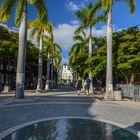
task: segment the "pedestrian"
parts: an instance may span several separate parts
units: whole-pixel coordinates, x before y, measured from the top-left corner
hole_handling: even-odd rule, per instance
[[[87,96],[89,96],[89,92],[91,80],[88,76],[86,79],[86,92]]]
[[[83,78],[82,83],[82,91],[85,92],[86,90],[87,83]]]
[[[82,87],[82,81],[81,77],[79,77],[76,83],[76,86],[75,86],[77,90],[77,94],[80,95]]]

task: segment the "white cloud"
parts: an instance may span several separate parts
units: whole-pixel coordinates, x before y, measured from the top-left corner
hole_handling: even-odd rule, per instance
[[[74,24],[68,24],[64,23],[66,24],[60,24],[56,27],[54,29],[54,41],[61,45],[62,49],[62,50],[66,50],[69,51],[74,42],[73,39],[73,35],[75,31],[78,27],[78,24],[72,25]],[[102,26],[100,29],[96,29],[94,26],[93,31],[93,36],[96,37],[102,37],[106,36],[106,26]],[[89,31],[87,29],[86,32],[88,36]]]
[[[123,30],[127,30],[127,28],[123,28],[117,27],[114,23],[113,26],[113,32],[119,32]]]
[[[6,24],[0,23],[0,25],[6,27],[4,28],[8,28],[8,26]]]
[[[125,30],[125,28],[121,28],[116,31],[117,32],[121,32],[119,31]]]
[[[64,50],[69,51],[74,42],[73,39],[73,35],[75,31],[78,27],[79,26],[78,21],[74,20],[72,22],[71,20],[69,24],[67,23],[57,25],[59,26],[54,27],[54,41],[59,44],[61,45],[63,51]],[[106,26],[103,26],[99,29],[98,29],[94,27],[93,28],[93,36],[96,37],[101,37],[106,36]],[[1,25],[5,27],[10,30],[18,31],[19,29],[20,28],[13,27],[9,27],[5,24],[1,24],[0,22],[0,26]],[[36,44],[36,40],[35,38],[31,41],[35,44]],[[29,29],[28,32],[28,40],[30,40],[29,35]],[[89,31],[90,30],[86,30],[87,36],[89,32]]]
[[[71,2],[66,3],[66,8],[69,10],[74,11],[79,10],[79,6],[78,5],[73,3],[74,2],[69,1]]]
[[[72,20],[71,22],[70,20],[70,24],[74,25],[78,25],[79,23],[80,22],[76,20]]]
[[[13,27],[8,28],[12,31],[18,32],[19,31],[19,27],[17,27],[13,26]]]
[[[92,29],[92,36],[95,37],[106,37],[107,33],[107,28],[104,24],[103,26],[100,27],[102,28],[98,28],[94,27]],[[85,29],[87,30],[85,31],[88,36],[89,33],[89,29]]]
[[[10,27],[6,24],[2,23],[0,23],[0,25],[5,27],[6,28],[10,31],[18,32],[19,31],[19,27],[15,27],[15,26]]]
[[[66,5],[66,9],[70,10],[71,11],[75,11],[80,9],[80,7],[84,7],[84,4],[82,4],[84,3],[76,4],[71,1],[69,1],[69,2],[64,5]]]
[[[58,26],[54,28],[54,41],[61,45],[62,47],[62,49],[67,50],[69,50],[73,43],[74,43],[73,40],[73,35],[75,30],[77,29],[78,25],[64,24],[59,24]]]
[[[107,33],[107,29],[106,26],[103,26],[99,29],[95,29],[97,28],[93,27],[93,36],[96,37],[105,37]]]

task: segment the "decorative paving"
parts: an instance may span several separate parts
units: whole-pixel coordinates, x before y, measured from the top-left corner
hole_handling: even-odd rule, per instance
[[[65,93],[67,96],[54,96],[54,95],[58,94],[56,93],[52,91],[49,96],[47,92],[40,96],[30,96],[20,100],[15,99],[12,97],[7,101],[4,99],[0,105],[0,140],[5,132],[11,133],[14,129],[10,129],[8,128],[13,128],[17,126],[22,126],[22,125],[27,123],[32,122],[32,123],[38,120],[54,118],[61,117],[82,117],[99,120],[114,124],[130,130],[135,130],[135,131],[138,135],[140,131],[140,110],[139,105],[131,107],[123,105],[117,102],[100,101],[102,102],[97,101],[92,97],[88,97],[85,95],[77,96],[75,92],[76,91],[73,91],[72,96],[68,96],[66,91]],[[60,90],[59,94],[61,94]]]

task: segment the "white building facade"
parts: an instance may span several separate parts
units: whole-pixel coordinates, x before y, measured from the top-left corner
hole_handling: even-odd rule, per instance
[[[69,69],[67,64],[65,64],[62,66],[62,70],[61,79],[67,83],[68,84],[73,81],[73,76],[71,70]]]

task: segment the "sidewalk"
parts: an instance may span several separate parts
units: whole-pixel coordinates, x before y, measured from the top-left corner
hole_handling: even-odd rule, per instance
[[[135,102],[130,100],[128,101],[123,100],[125,101],[109,101],[107,102],[114,103],[115,103],[123,107],[131,108],[134,109],[139,109],[140,112],[140,102]]]

